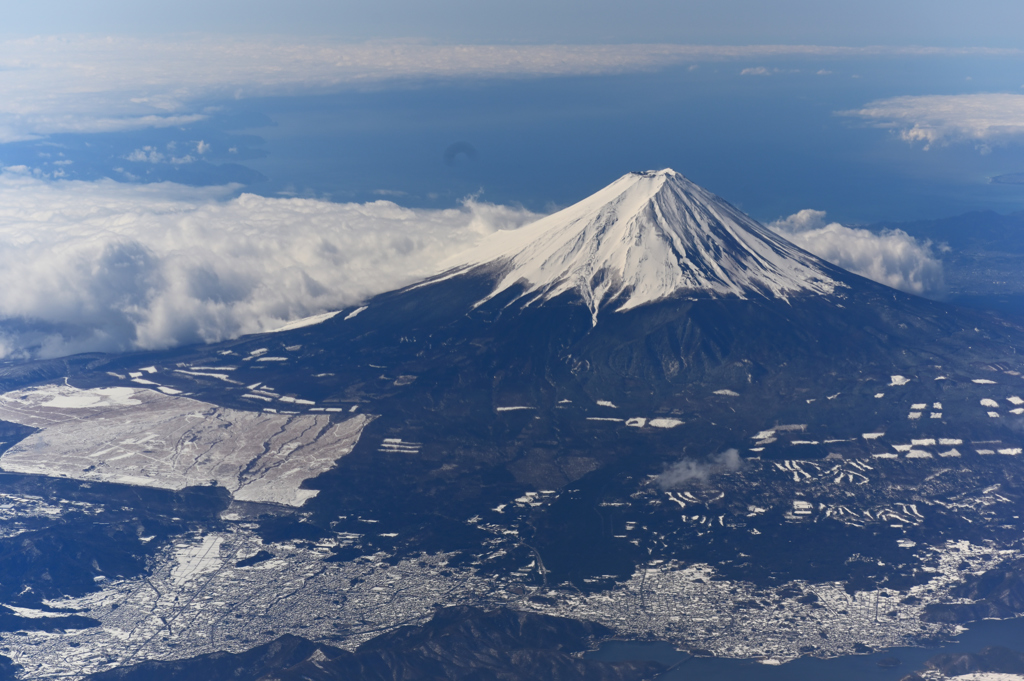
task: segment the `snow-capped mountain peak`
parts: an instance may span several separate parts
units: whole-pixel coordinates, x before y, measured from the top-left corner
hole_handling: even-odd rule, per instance
[[[449,262],[449,277],[485,266],[499,271],[499,281],[488,299],[520,283],[526,287],[522,295],[530,302],[548,300],[569,291],[577,291],[592,312],[595,325],[599,311],[610,304],[618,312],[688,292],[743,297],[753,295],[784,298],[797,293],[828,294],[841,284],[828,275],[827,264],[797,247],[675,171],[665,170],[629,173],[584,200],[522,228],[493,234],[477,247]]]

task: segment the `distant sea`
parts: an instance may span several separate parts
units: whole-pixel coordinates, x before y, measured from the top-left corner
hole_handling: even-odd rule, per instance
[[[837,114],[892,96],[1021,90],[1018,61],[993,58],[873,58],[701,63],[649,73],[591,77],[420,83],[374,91],[354,91],[330,96],[255,100],[234,104],[274,122],[244,131],[262,137],[266,156],[246,164],[269,178],[255,190],[270,195],[280,191],[345,200],[387,199],[409,206],[451,206],[470,194],[496,203],[519,203],[539,212],[575,203],[628,171],[671,167],[765,222],[808,208],[827,211],[829,219],[858,224],[944,217],[980,209],[1011,212],[1024,209],[1024,185],[992,182],[993,177],[1024,172],[1024,145],[979,149],[970,142],[924,147],[901,140],[895,131],[870,127],[859,118]],[[740,75],[743,68],[764,66],[772,75]]]
[[[902,140],[895,130],[877,128],[841,112],[860,108],[875,100],[897,96],[1022,91],[1020,58],[994,57],[881,56],[848,58],[751,59],[693,63],[642,73],[582,77],[431,80],[370,85],[329,94],[202,102],[195,105],[210,117],[185,127],[97,134],[66,134],[0,146],[0,164],[38,166],[57,148],[72,162],[61,167],[67,179],[111,178],[134,182],[167,180],[195,184],[241,183],[241,190],[272,196],[297,196],[342,201],[390,200],[405,206],[453,207],[468,196],[547,212],[577,201],[629,171],[671,167],[765,222],[808,208],[827,211],[828,218],[850,224],[937,218],[985,208],[1005,213],[1024,209],[1024,186],[1004,179],[1024,172],[1024,143],[981,149],[969,141],[925,148]],[[168,156],[190,153],[203,159],[192,164],[153,164],[144,160],[147,146]],[[206,153],[195,154],[199,139]],[[745,69],[768,75],[743,75]]]

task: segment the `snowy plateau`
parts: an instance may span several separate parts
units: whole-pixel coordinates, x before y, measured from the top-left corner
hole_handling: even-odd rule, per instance
[[[300,505],[317,492],[300,489],[300,483],[334,465],[334,461],[352,450],[369,418],[363,414],[335,424],[325,415],[238,411],[152,390],[125,388],[101,388],[83,391],[70,386],[47,386],[0,395],[0,419],[39,429],[6,452],[0,461],[0,467],[5,471],[120,483],[178,490],[192,485],[214,485],[226,488],[235,500]]]
[[[209,345],[121,355],[88,355],[0,366],[0,671],[18,679],[175,679],[222,664],[263,664],[248,679],[367,679],[370,667],[410,681],[427,653],[438,678],[644,679],[657,665],[591,663],[584,652],[609,639],[664,642],[698,656],[759,660],[773,667],[803,657],[832,658],[946,641],[983,619],[1009,620],[1024,612],[1024,548],[1020,519],[1024,490],[1024,329],[1016,322],[908,295],[853,275],[808,254],[671,170],[628,174],[591,197],[520,230],[498,233],[427,281],[265,333]],[[543,625],[544,636],[529,638],[525,622]],[[292,645],[298,657],[272,657]]]

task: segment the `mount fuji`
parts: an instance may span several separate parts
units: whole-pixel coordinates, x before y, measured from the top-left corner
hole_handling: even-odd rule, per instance
[[[596,326],[598,309],[612,304],[617,312],[690,293],[744,297],[752,295],[779,298],[801,293],[831,294],[838,283],[828,275],[834,268],[801,250],[673,170],[630,173],[585,200],[519,230],[499,233],[477,248],[454,259],[454,273],[494,270],[501,276],[489,299],[524,281],[523,298],[545,301],[574,290],[591,310]]]
[[[283,330],[216,344],[125,355],[89,355],[7,366],[0,370],[3,490],[62,500],[61,530],[35,528],[8,539],[44,547],[0,580],[0,604],[81,616],[74,638],[47,634],[44,648],[10,636],[0,650],[37,677],[56,660],[102,678],[184,678],[207,663],[275,658],[244,678],[375,678],[382,668],[457,674],[491,674],[498,664],[511,678],[534,678],[542,661],[551,678],[646,678],[652,667],[586,668],[537,641],[581,651],[608,637],[668,641],[677,647],[725,657],[829,657],[941,639],[979,611],[1008,617],[1024,608],[1011,581],[1024,574],[1017,512],[1024,500],[1024,364],[1017,352],[1024,330],[1010,321],[911,296],[854,275],[803,251],[673,170],[630,173],[583,201],[517,230],[496,233],[425,281]],[[996,570],[1007,588],[970,582]],[[479,653],[500,639],[501,656]],[[529,660],[518,677],[512,659]]]

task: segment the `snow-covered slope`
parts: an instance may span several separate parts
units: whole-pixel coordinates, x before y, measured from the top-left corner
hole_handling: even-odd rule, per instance
[[[827,264],[797,247],[671,169],[630,173],[582,201],[520,229],[496,233],[472,250],[450,260],[448,276],[475,271],[479,267],[497,268],[500,278],[490,298],[521,282],[526,287],[523,296],[530,302],[546,300],[575,289],[592,311],[595,325],[599,310],[611,304],[618,312],[687,292],[701,292],[719,296],[762,296],[785,298],[795,293],[828,294],[841,284],[829,276]]]

